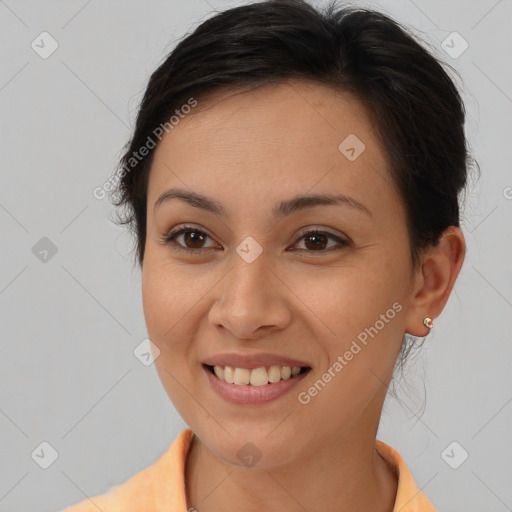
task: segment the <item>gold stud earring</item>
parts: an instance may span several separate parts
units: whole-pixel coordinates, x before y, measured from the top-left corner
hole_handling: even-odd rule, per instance
[[[426,318],[425,316],[424,322],[423,320],[424,325],[430,329],[432,329],[433,325],[433,322],[431,318],[427,316]]]

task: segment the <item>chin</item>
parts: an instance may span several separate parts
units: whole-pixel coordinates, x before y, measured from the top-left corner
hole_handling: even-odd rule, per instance
[[[255,469],[268,469],[288,463],[297,456],[298,447],[296,438],[284,430],[280,433],[276,431],[272,432],[276,427],[275,422],[271,428],[261,428],[254,426],[237,425],[235,429],[231,424],[227,430],[231,435],[227,434],[218,424],[214,433],[210,427],[201,426],[197,429],[191,427],[203,444],[219,458],[226,463],[240,468]]]

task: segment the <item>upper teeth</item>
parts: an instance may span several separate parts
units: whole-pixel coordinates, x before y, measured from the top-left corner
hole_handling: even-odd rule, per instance
[[[232,383],[238,385],[246,385],[250,384],[254,386],[260,386],[268,384],[269,382],[274,383],[283,379],[287,379],[300,373],[301,367],[277,366],[271,366],[268,370],[264,367],[254,368],[256,369],[237,368],[226,366],[225,367],[214,365],[214,374],[220,379],[228,383]]]

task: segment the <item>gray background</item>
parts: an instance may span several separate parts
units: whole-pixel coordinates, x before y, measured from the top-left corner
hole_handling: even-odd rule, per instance
[[[120,483],[157,460],[185,425],[166,396],[153,366],[144,366],[132,353],[146,336],[141,300],[140,274],[130,258],[131,242],[128,233],[108,219],[112,209],[107,200],[96,200],[91,192],[109,177],[128,137],[147,78],[177,41],[215,10],[246,3],[216,0],[158,1],[28,1],[0,0],[0,46],[2,53],[0,76],[1,175],[0,200],[1,255],[0,278],[0,461],[0,511],[55,511]],[[510,61],[512,1],[384,1],[358,4],[378,7],[412,28],[435,47],[439,55],[463,74],[462,88],[468,112],[467,134],[483,172],[479,182],[470,186],[462,225],[468,248],[465,263],[446,308],[417,358],[411,361],[397,400],[390,397],[385,405],[379,438],[395,447],[405,459],[419,484],[440,512],[512,511],[511,402],[512,325],[511,234],[512,192],[511,157],[512,94]],[[30,47],[43,30],[49,32],[60,46],[45,60]],[[457,59],[446,54],[440,44],[455,30],[470,44]],[[44,457],[30,456],[46,440],[59,456],[46,470],[39,466]],[[58,248],[42,262],[33,249],[44,236]],[[456,469],[451,468],[463,459],[464,449],[470,456]]]

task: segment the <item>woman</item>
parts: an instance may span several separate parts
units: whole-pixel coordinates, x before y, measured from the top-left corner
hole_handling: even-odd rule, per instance
[[[376,439],[383,402],[397,364],[403,364],[411,337],[424,338],[444,308],[464,260],[465,240],[459,225],[459,196],[465,186],[470,159],[464,134],[464,107],[456,88],[442,66],[398,24],[379,12],[331,5],[321,11],[299,0],[273,0],[233,8],[215,15],[182,40],[151,77],[139,111],[134,134],[121,161],[116,205],[125,207],[124,221],[134,230],[142,280],[144,313],[156,367],[169,397],[188,426],[156,463],[102,495],[82,501],[64,512],[101,511],[223,511],[235,507],[245,510],[414,512],[434,511],[432,503],[418,487],[398,452]]]

